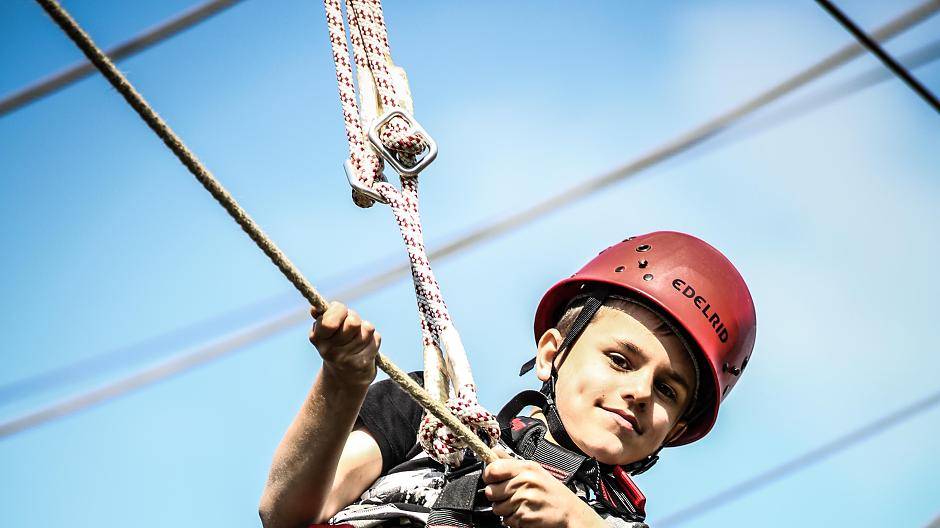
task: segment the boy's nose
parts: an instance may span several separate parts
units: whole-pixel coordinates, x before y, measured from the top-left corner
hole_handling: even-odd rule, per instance
[[[632,401],[640,410],[644,410],[651,399],[652,395],[652,373],[644,369],[640,369],[632,371],[626,382],[622,386],[621,395],[628,402]]]

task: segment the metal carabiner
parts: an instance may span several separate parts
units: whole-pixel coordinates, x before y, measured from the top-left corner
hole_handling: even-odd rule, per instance
[[[384,204],[388,203],[380,194],[375,191],[360,184],[358,177],[354,168],[351,163],[351,159],[346,159],[343,165],[350,186],[356,191],[368,197],[376,202]]]
[[[436,142],[431,137],[410,114],[400,109],[393,108],[378,118],[368,132],[369,140],[376,151],[398,172],[401,177],[415,177],[436,158],[438,150]],[[382,142],[379,136],[379,130],[394,117],[399,117],[403,119],[418,133],[424,138],[428,148],[428,153],[412,167],[405,167]]]

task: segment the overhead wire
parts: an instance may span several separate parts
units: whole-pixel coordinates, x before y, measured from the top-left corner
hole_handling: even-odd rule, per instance
[[[188,324],[171,330],[150,336],[136,342],[77,359],[0,385],[0,407],[64,386],[100,379],[106,374],[118,371],[126,371],[129,367],[140,366],[156,360],[162,360],[173,355],[172,351],[190,350],[202,343],[212,342],[262,321],[270,320],[290,309],[294,311],[306,313],[305,305],[297,303],[295,292],[291,289]],[[390,256],[316,281],[328,291],[335,291],[377,268],[386,267],[388,262],[398,260]]]
[[[258,340],[261,336],[267,336],[295,325],[306,319],[307,313],[291,310],[199,347],[194,351],[175,357],[152,368],[146,369],[121,379],[59,403],[11,420],[0,423],[0,438],[8,436],[31,428],[54,419],[81,411],[101,402],[113,399],[139,388],[184,371],[189,371],[210,361],[219,358]]]
[[[765,130],[779,126],[786,122],[792,121],[829,104],[870,87],[894,78],[892,73],[879,66],[858,74],[782,104],[724,134],[709,145],[713,148],[725,143],[735,142],[746,136],[752,136],[761,133]],[[919,68],[940,59],[940,40],[936,40],[902,55],[901,59],[913,69]]]
[[[243,0],[211,0],[181,13],[105,51],[106,55],[116,62],[141,52],[174,36],[198,24],[238,3]],[[36,82],[0,99],[0,118],[18,109],[95,73],[95,66],[89,61],[80,61],[65,69],[44,79]]]
[[[920,82],[901,64],[888,53],[882,47],[835,5],[828,0],[817,0],[817,3],[833,17],[863,45],[871,52],[888,68],[900,78],[929,104],[933,107],[936,112],[940,113],[940,100]]]
[[[104,374],[126,368],[132,364],[168,356],[166,350],[192,348],[192,341],[202,338],[210,330],[234,319],[243,319],[242,314],[258,312],[276,301],[280,309],[287,300],[294,298],[291,291],[219,314],[138,342],[65,364],[58,367],[0,385],[0,406],[25,399],[52,388],[99,378]],[[893,78],[890,72],[878,67],[809,94],[735,127],[708,142],[711,150],[757,134],[795,119],[864,89]],[[902,55],[901,59],[912,68],[918,68],[940,58],[940,39]],[[336,277],[319,281],[328,284],[349,282]],[[266,320],[275,316],[269,308],[261,319]],[[358,271],[343,276],[361,276],[366,274]],[[351,299],[358,297],[344,294],[338,298]],[[305,312],[304,306],[297,306],[296,312]],[[381,261],[386,262],[396,259],[390,256]],[[373,264],[366,267],[371,270],[379,266]],[[256,332],[259,340],[267,336]],[[368,287],[361,295],[370,293]]]
[[[35,396],[44,392],[89,380],[98,379],[106,374],[145,364],[149,361],[166,359],[169,351],[191,348],[194,343],[206,343],[233,329],[252,325],[260,319],[268,319],[272,312],[283,312],[288,306],[293,309],[296,304],[293,292],[285,292],[186,325],[160,334],[154,335],[129,345],[118,347],[61,365],[0,385],[0,405],[6,405]]]
[[[306,307],[301,305],[289,310],[285,305],[294,298],[291,290],[223,313],[146,339],[136,343],[62,365],[0,386],[0,406],[33,397],[54,387],[85,382],[99,378],[105,374],[150,360],[166,358],[168,349],[189,350],[196,355],[201,355],[195,341],[206,343],[205,336],[220,326],[231,326],[233,320],[241,320],[259,311],[265,314],[245,327],[250,327],[259,321],[277,321],[280,316],[301,323],[305,318],[295,319],[295,315],[306,316]],[[869,87],[893,78],[891,73],[880,67],[859,74],[836,84],[808,94],[800,99],[734,128],[708,142],[708,152],[774,128]],[[940,58],[940,39],[901,56],[911,68],[918,68]],[[385,286],[387,282],[367,286],[357,290],[344,290],[334,297],[353,300]],[[254,331],[250,333],[254,339],[261,340],[291,326],[270,325]],[[252,343],[241,339],[227,341],[223,334],[207,340],[213,343],[225,341],[242,346]],[[319,281],[327,284],[344,283],[350,280],[327,279]],[[179,371],[155,367],[165,373],[166,377]],[[357,272],[343,276],[360,276],[365,273]],[[377,265],[369,265],[367,269],[375,269]],[[275,310],[270,309],[272,304],[277,305]],[[383,262],[394,259],[388,256]],[[336,288],[326,287],[330,292]],[[700,155],[706,153],[699,148]]]
[[[794,91],[863,53],[865,49],[857,44],[850,44],[772,88],[666,143],[646,154],[613,170],[586,181],[541,201],[523,210],[503,217],[439,247],[429,252],[429,257],[436,260],[454,254],[488,239],[526,224],[688,150],[721,132],[742,118]],[[53,419],[71,414],[186,370],[178,357],[168,362],[176,366],[168,368],[162,364],[154,366],[105,386],[52,404],[14,419],[0,423],[0,438],[43,424]],[[878,39],[888,39],[922,21],[940,9],[940,0],[931,0],[916,7],[884,25],[872,33]],[[342,292],[337,292],[337,297],[349,301],[380,289],[406,275],[409,269],[408,264],[403,264],[362,280]],[[278,321],[302,321],[306,316],[306,307],[271,318],[248,333],[254,340],[261,339],[289,326],[282,326]],[[213,359],[224,354],[215,348],[219,342],[238,343],[228,350],[254,342],[239,338],[222,338],[217,342],[191,352],[192,357]],[[111,385],[122,388],[118,391],[106,390]],[[155,371],[157,376],[146,375]],[[242,332],[237,332],[232,336],[240,336]],[[194,365],[206,362],[197,360]]]
[[[940,401],[940,389],[930,395],[875,419],[839,437],[790,459],[776,466],[737,483],[651,523],[652,526],[663,527],[678,526],[713,510],[740,499],[786,477],[815,465],[845,450],[901,424],[910,419],[934,408]]]

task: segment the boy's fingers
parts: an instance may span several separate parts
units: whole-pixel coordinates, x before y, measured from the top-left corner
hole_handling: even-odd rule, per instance
[[[361,343],[370,345],[372,344],[372,340],[374,329],[371,330],[364,326],[361,326],[359,332],[358,339]]]
[[[367,359],[370,363],[374,363],[379,350],[379,344],[376,340],[372,340],[362,349],[361,353],[365,359]]]
[[[360,338],[363,334],[363,322],[358,313],[350,309],[343,327],[344,337],[352,337],[353,339]]]
[[[315,321],[311,328],[308,336],[311,343],[319,348],[319,345],[325,341],[335,333],[335,329],[327,329],[321,322]]]
[[[485,485],[484,491],[486,498],[492,502],[500,502],[508,499],[512,496],[513,491],[510,487],[512,481],[510,480]]]
[[[517,501],[506,500],[502,501],[497,501],[493,502],[492,513],[502,518],[504,525],[511,526],[508,522],[507,518],[516,513],[516,512],[521,505]]]
[[[320,330],[321,326],[315,322],[314,322],[309,333],[308,337],[310,342],[314,345],[318,345],[322,335],[322,331]]]
[[[340,329],[333,338],[336,342],[338,346],[345,346],[353,344],[360,341],[362,337],[362,331],[361,320],[356,313],[350,310]]]
[[[318,319],[326,311],[322,312],[320,311],[316,308],[312,306],[311,306],[309,313],[313,319]],[[337,301],[331,301],[327,308],[328,310],[330,305]]]
[[[360,330],[360,334],[353,334],[349,339],[344,342],[336,344],[336,350],[340,353],[354,355],[365,353],[374,358],[379,348],[380,341],[375,339],[374,334]]]
[[[334,301],[330,306],[328,310],[323,314],[316,324],[319,339],[329,339],[338,331],[343,327],[348,314],[348,308],[340,303]]]
[[[484,482],[488,484],[505,481],[513,477],[518,471],[513,460],[504,459],[500,459],[491,463],[484,469],[483,476]]]
[[[507,452],[503,447],[499,445],[493,448],[493,452],[498,458],[503,459],[513,459],[514,457]]]

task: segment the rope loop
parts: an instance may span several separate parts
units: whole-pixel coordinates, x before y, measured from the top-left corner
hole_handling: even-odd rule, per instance
[[[434,459],[443,464],[456,467],[461,464],[465,450],[469,446],[447,426],[431,414],[426,413],[419,428],[418,439],[424,450]],[[491,448],[496,446],[500,437],[500,428],[495,416],[478,403],[475,389],[472,385],[460,388],[458,395],[448,400],[447,407],[461,422],[477,433],[484,442]]]
[[[474,381],[460,337],[452,321],[438,283],[431,268],[424,242],[418,200],[418,174],[436,158],[437,144],[413,117],[413,105],[405,71],[393,63],[380,0],[345,0],[352,56],[350,61],[342,10],[339,0],[324,0],[350,156],[344,165],[356,205],[367,208],[376,202],[388,204],[395,217],[410,261],[424,349],[425,388],[435,401],[447,405],[461,422],[494,446],[499,437],[499,428],[494,416],[478,403]],[[419,441],[430,456],[450,465],[459,465],[468,446],[451,428],[426,411],[419,434]],[[396,188],[382,175],[385,163],[392,166],[400,176],[401,188]],[[352,69],[352,61],[356,66],[355,78]]]

